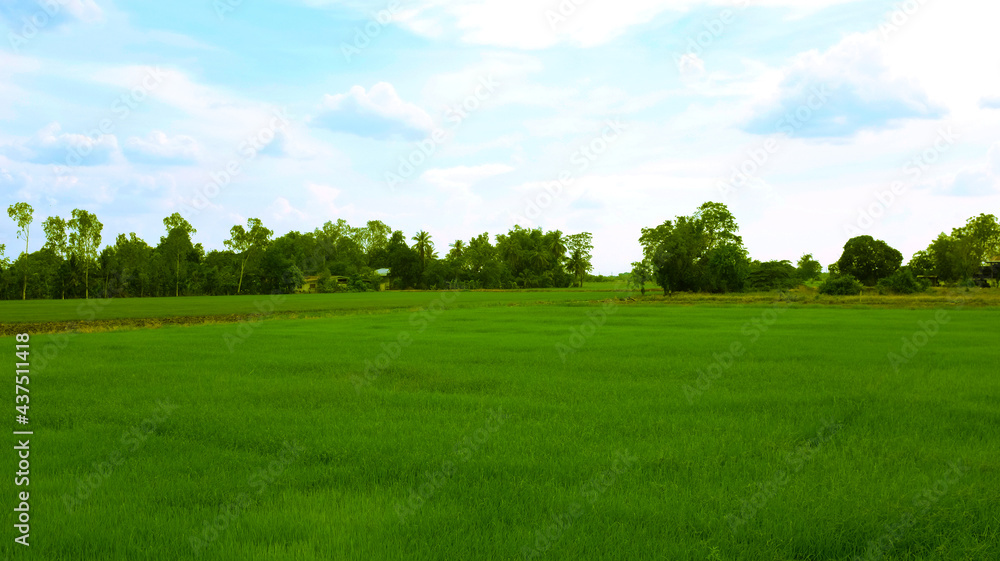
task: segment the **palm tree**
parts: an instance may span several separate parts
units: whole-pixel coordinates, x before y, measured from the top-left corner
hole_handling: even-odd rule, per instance
[[[567,267],[574,277],[579,279],[579,286],[582,287],[583,279],[587,271],[587,263],[582,254],[579,250],[574,250],[568,260],[566,264]]]
[[[539,251],[532,252],[531,257],[531,263],[538,269],[539,273],[547,268],[550,262],[551,256],[544,251]]]
[[[545,235],[545,247],[551,254],[558,265],[564,259],[567,248],[565,244],[562,231],[556,230]]]
[[[430,234],[425,231],[421,230],[411,239],[416,242],[414,248],[421,258],[422,266],[426,266],[426,258],[434,256],[434,245],[430,238]]]
[[[465,244],[463,240],[459,239],[449,246],[453,249],[449,252],[448,256],[454,259],[459,260],[461,259],[466,248]]]

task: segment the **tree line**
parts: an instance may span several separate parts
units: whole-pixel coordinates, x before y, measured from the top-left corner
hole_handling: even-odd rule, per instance
[[[516,226],[492,240],[489,233],[454,242],[439,253],[430,235],[422,230],[410,238],[376,219],[356,228],[341,219],[306,233],[293,231],[277,238],[257,217],[232,227],[222,250],[207,251],[191,238],[198,231],[177,212],[163,219],[164,234],[153,247],[133,233],[118,235],[114,242],[101,248],[103,225],[94,213],[75,208],[68,219],[52,215],[41,223],[46,242],[40,250],[29,253],[29,235],[34,211],[28,203],[18,202],[7,209],[25,246],[13,262],[4,256],[5,246],[0,244],[0,296],[4,299],[162,296],[288,293],[302,287],[306,277],[315,277],[318,292],[365,291],[385,281],[376,271],[388,268],[391,289],[434,289],[450,287],[500,289],[582,286],[592,270],[592,235],[586,232],[573,235]],[[796,260],[753,261],[744,245],[734,216],[723,203],[705,202],[691,216],[680,216],[640,231],[643,260],[633,263],[629,281],[644,294],[646,283],[656,283],[666,294],[679,291],[719,293],[787,289],[820,277],[822,266],[809,253]],[[1000,253],[1000,224],[993,214],[980,214],[949,234],[941,233],[925,250],[917,252],[905,267],[902,254],[884,241],[865,235],[849,239],[838,262],[828,265],[830,274],[819,289],[830,294],[857,294],[865,285],[889,292],[915,292],[931,282],[981,284],[985,263]]]
[[[819,277],[823,267],[809,254],[803,255],[794,266],[789,260],[752,261],[739,233],[739,227],[727,207],[723,203],[705,202],[691,216],[680,216],[654,227],[642,229],[639,241],[643,248],[644,260],[632,264],[631,282],[645,294],[645,283],[656,281],[665,295],[677,291],[708,292],[716,293],[786,289]],[[881,292],[910,293],[925,289],[932,282],[975,284],[986,287],[984,276],[997,279],[996,266],[987,271],[985,264],[1000,253],[1000,224],[993,214],[981,214],[968,220],[966,225],[954,229],[950,235],[942,233],[925,251],[917,252],[905,267],[902,254],[885,242],[867,235],[857,236],[848,240],[838,261],[828,267],[830,274],[819,288],[821,292],[832,294],[856,294],[866,286],[878,288]]]
[[[29,253],[29,237],[34,209],[23,201],[9,206],[8,215],[17,225],[17,236],[25,241],[24,250],[12,261],[4,256],[5,246],[0,244],[0,297],[7,299],[81,298],[117,296],[127,297],[291,293],[303,285],[306,277],[316,277],[318,292],[364,291],[385,281],[376,271],[389,268],[388,281],[393,289],[434,289],[458,286],[469,288],[546,288],[582,285],[592,268],[592,237],[590,233],[568,235],[558,230],[527,229],[517,226],[492,240],[488,232],[467,240],[455,240],[441,256],[429,234],[422,230],[408,240],[404,234],[377,220],[355,228],[342,219],[328,222],[311,232],[290,232],[277,238],[258,218],[250,218],[245,225],[233,225],[223,250],[206,250],[191,238],[198,231],[177,212],[163,219],[164,234],[154,246],[132,233],[118,235],[114,242],[101,247],[103,225],[94,213],[76,208],[68,219],[50,216],[41,223],[46,242],[40,250]]]

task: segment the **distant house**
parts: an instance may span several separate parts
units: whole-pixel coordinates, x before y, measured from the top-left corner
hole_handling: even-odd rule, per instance
[[[390,282],[390,276],[391,272],[389,268],[384,268],[375,270],[375,274],[382,278],[382,282],[378,286],[378,291],[383,291],[388,290]]]
[[[984,288],[989,288],[991,285],[990,280],[995,284],[1000,280],[1000,256],[994,256],[993,258],[986,261],[987,264],[981,268],[980,272],[973,279],[977,285]]]
[[[298,293],[318,293],[318,290],[320,277],[315,275],[305,277],[303,285],[295,291]],[[344,276],[331,276],[330,278],[336,281],[338,285],[346,287],[349,281],[349,278]]]

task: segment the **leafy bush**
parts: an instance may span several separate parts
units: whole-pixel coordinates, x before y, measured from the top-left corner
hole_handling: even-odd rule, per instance
[[[836,295],[854,295],[858,294],[862,291],[863,285],[853,276],[849,274],[842,274],[838,275],[830,275],[820,286],[818,290],[821,294]]]
[[[788,289],[794,288],[800,282],[797,269],[787,260],[782,261],[752,262],[748,277],[748,284],[751,290],[758,291],[764,291]]]
[[[903,267],[888,277],[879,280],[877,284],[878,292],[881,294],[893,293],[894,294],[912,294],[926,291],[929,285],[926,281],[917,278],[909,267]]]

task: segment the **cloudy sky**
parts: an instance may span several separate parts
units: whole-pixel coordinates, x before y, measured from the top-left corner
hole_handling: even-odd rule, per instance
[[[514,225],[593,233],[595,273],[618,273],[640,258],[639,231],[714,200],[729,204],[754,259],[792,259],[810,251],[824,264],[835,262],[846,239],[862,232],[885,240],[909,257],[937,235],[982,212],[1000,214],[1000,36],[995,31],[1000,5],[974,0],[726,0],[378,0],[206,0],[167,2],[121,0],[3,0],[0,14],[0,202],[29,201],[36,209],[31,250],[42,246],[41,220],[87,208],[104,222],[104,242],[132,230],[154,245],[164,232],[162,217],[179,211],[197,227],[196,241],[220,250],[231,226],[256,216],[277,233],[309,230],[342,217],[356,226],[375,218],[408,235],[427,229],[441,249],[459,238],[504,232]],[[9,258],[18,251],[14,224],[3,215],[0,234]]]

